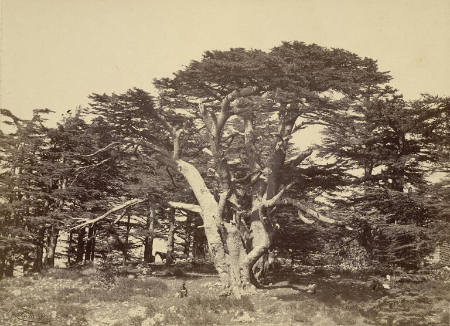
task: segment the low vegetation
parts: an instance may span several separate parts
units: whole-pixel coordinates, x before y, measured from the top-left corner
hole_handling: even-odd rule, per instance
[[[369,275],[342,275],[335,273],[315,272],[273,275],[273,282],[250,296],[245,296],[240,299],[220,296],[221,290],[217,276],[213,274],[202,275],[186,273],[181,277],[171,276],[160,277],[150,276],[140,276],[136,279],[117,277],[108,287],[97,274],[88,277],[79,272],[60,269],[41,275],[5,279],[0,282],[0,325],[6,325],[83,325],[145,326],[180,325],[295,325],[316,326],[358,325],[447,326],[449,321],[450,283],[450,272],[444,268],[436,272],[428,270],[425,277],[411,277],[409,281],[391,281],[391,289],[372,289]],[[296,286],[304,285],[308,281],[317,284],[315,294],[297,290]],[[189,295],[183,298],[177,294],[184,281]],[[289,283],[276,282],[277,278],[287,278]]]

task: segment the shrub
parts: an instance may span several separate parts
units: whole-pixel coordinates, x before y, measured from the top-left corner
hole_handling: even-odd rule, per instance
[[[98,273],[97,276],[97,280],[106,287],[111,287],[115,284],[116,278],[119,274],[119,267],[115,264],[111,257],[110,258],[102,259],[99,264],[97,269]]]

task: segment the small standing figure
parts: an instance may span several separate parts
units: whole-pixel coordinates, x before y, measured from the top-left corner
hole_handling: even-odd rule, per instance
[[[181,298],[186,297],[188,296],[188,292],[186,286],[185,281],[183,281],[182,284],[181,288],[179,292]]]

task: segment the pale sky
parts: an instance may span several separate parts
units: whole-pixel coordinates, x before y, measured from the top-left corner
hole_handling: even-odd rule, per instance
[[[167,76],[193,59],[199,59],[203,51],[236,47],[254,48],[268,50],[284,41],[297,40],[329,47],[339,47],[377,60],[381,70],[389,70],[394,78],[392,84],[409,99],[417,98],[422,92],[450,96],[450,0],[305,1],[299,0],[229,0],[225,1],[201,0],[178,1],[162,0],[77,0],[2,0],[1,21],[1,78],[0,107],[9,109],[20,117],[29,118],[33,109],[46,107],[58,112],[55,118],[60,117],[61,113],[87,103],[89,93],[120,92],[135,86],[150,91],[153,78]]]

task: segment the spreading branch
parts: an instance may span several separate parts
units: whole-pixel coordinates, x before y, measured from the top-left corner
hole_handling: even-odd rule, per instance
[[[114,220],[113,224],[118,223],[128,212],[128,207],[125,209],[124,209],[122,213]]]
[[[97,163],[90,165],[76,168],[74,172],[75,172],[75,176],[70,185],[73,185],[77,179],[80,174],[81,174],[83,170],[91,168],[97,167],[109,161],[112,158],[107,158]]]
[[[177,202],[169,201],[168,203],[171,207],[176,209],[185,210],[201,214],[201,208],[199,205],[186,203],[181,202]]]
[[[222,101],[221,106],[222,110],[224,110],[228,111],[231,103],[232,102],[238,98],[243,97],[250,96],[257,92],[258,88],[256,87],[248,87],[238,90],[236,90],[227,95]]]
[[[299,219],[306,224],[312,224],[316,221],[307,218],[301,211],[302,210],[299,210],[297,211]]]
[[[271,207],[277,204],[280,200],[284,193],[292,187],[293,183],[290,184],[284,187],[274,196],[270,199],[267,199],[267,191],[264,195],[259,201],[255,201],[253,206],[252,209],[252,213],[256,211],[263,209],[261,208],[266,208]]]
[[[76,168],[75,171],[75,172],[79,172],[85,169],[96,167],[97,167],[105,163],[111,159],[112,158],[109,158],[105,159],[97,163],[90,165]]]
[[[286,164],[292,167],[294,167],[298,165],[302,162],[308,157],[312,154],[313,150],[312,148],[308,148],[308,149],[300,153],[295,157],[287,161]]]
[[[315,218],[320,221],[331,224],[335,224],[336,222],[335,220],[322,215],[315,210],[308,207],[308,205],[301,201],[296,199],[288,198],[284,198],[284,199],[280,201],[280,204],[286,205],[290,205],[295,207],[304,213]]]
[[[345,223],[332,219],[321,214],[315,210],[309,207],[309,205],[299,200],[290,198],[285,198],[280,201],[280,204],[284,205],[288,205],[296,207],[299,211],[299,218],[303,221],[304,221],[302,217],[300,216],[300,212],[303,216],[303,213],[309,216],[313,217],[318,220],[329,224],[333,224],[339,226],[343,226],[347,229],[349,230],[353,230],[353,229],[345,224]],[[307,224],[313,224],[308,222],[312,220],[307,219]]]
[[[100,153],[105,151],[110,148],[116,145],[120,145],[122,143],[118,142],[113,142],[95,152],[90,154],[82,155],[84,157],[92,157]]]
[[[265,207],[270,207],[275,205],[281,198],[284,193],[292,187],[293,183],[290,184],[284,187],[274,196],[271,199],[267,200],[267,192],[265,193],[263,198],[264,200],[263,202]]]
[[[146,201],[148,199],[133,199],[112,208],[104,214],[94,219],[86,220],[87,221],[76,226],[71,228],[71,230],[80,228],[87,225],[95,223],[107,217],[112,214],[125,208],[130,207],[135,205]]]

